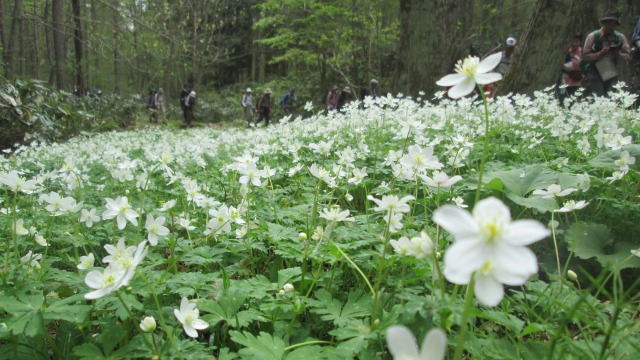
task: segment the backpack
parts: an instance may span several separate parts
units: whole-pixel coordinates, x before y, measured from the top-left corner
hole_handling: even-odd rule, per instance
[[[600,37],[600,30],[596,30],[595,32],[594,30],[594,41],[592,47],[592,52],[595,48],[596,51],[600,51],[602,47],[602,45]],[[583,71],[587,71],[590,67],[590,63],[586,62],[583,58],[580,62],[580,66]],[[614,31],[614,43],[617,44],[622,44],[621,38],[620,36],[620,32],[616,31]]]

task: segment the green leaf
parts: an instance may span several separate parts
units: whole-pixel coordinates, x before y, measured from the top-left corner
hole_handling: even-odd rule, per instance
[[[44,299],[42,292],[30,294],[23,292],[17,292],[16,298],[0,295],[0,308],[13,316],[5,322],[14,335],[23,334],[28,337],[33,337],[44,331],[44,321],[42,311],[42,306]]]
[[[578,222],[571,225],[567,232],[565,239],[576,256],[583,259],[595,258],[601,265],[610,269],[617,268],[621,269],[628,268],[636,268],[640,267],[640,258],[631,255],[631,250],[637,250],[639,245],[628,242],[623,242],[613,243],[613,238],[607,226],[601,224]]]
[[[297,239],[297,231],[293,228],[282,226],[278,224],[272,223],[267,223],[268,229],[268,236],[273,242],[277,243],[283,240],[292,239]]]
[[[85,322],[92,308],[90,305],[78,304],[74,304],[80,301],[84,301],[84,294],[78,294],[51,304],[45,309],[44,318],[48,320],[61,320],[68,321],[72,323],[80,323]]]
[[[622,151],[627,151],[631,157],[635,157],[640,161],[640,144],[630,144],[624,146],[619,150],[611,150],[600,154],[595,157],[589,161],[589,164],[595,167],[619,168],[619,166],[615,164],[616,160],[620,159]],[[630,165],[630,168],[637,168],[639,162],[635,162],[637,163]]]
[[[355,320],[369,315],[371,307],[371,298],[360,290],[349,293],[347,301],[344,305],[337,299],[332,297],[330,293],[323,289],[319,289],[315,294],[318,301],[309,300],[314,308],[310,311],[322,315],[321,319],[328,321],[332,321],[337,326],[342,327]]]
[[[224,321],[232,327],[237,328],[247,327],[252,322],[258,320],[263,320],[261,315],[256,309],[251,309],[240,311],[241,307],[245,304],[246,299],[251,289],[248,287],[241,287],[234,283],[230,288],[226,289],[220,298],[217,303],[209,300],[203,300],[199,305],[199,310],[211,313],[206,315],[202,316],[203,320],[208,322],[211,326],[215,326],[219,322]]]
[[[277,336],[275,337],[265,332],[261,332],[257,337],[250,333],[246,332],[230,331],[231,340],[239,344],[245,346],[237,352],[243,359],[268,360],[279,360],[284,358],[285,348],[285,344],[283,340]]]
[[[507,195],[510,193],[523,197],[530,192],[536,189],[541,189],[557,182],[558,176],[554,173],[550,173],[550,171],[545,165],[539,164],[533,164],[521,168],[504,171],[494,171],[486,174],[486,178],[487,180],[491,179],[490,183],[497,178],[501,180],[505,188]]]
[[[533,195],[527,198],[518,195],[513,193],[508,193],[507,197],[515,203],[522,206],[529,208],[535,209],[541,212],[550,212],[557,209],[555,199],[552,198],[548,199],[542,198],[541,196]]]
[[[299,276],[302,272],[300,267],[296,267],[292,268],[282,269],[278,271],[278,288],[282,287],[285,283],[289,282],[292,278]]]
[[[485,310],[481,311],[477,309],[474,309],[474,315],[480,318],[490,320],[496,323],[504,326],[512,332],[516,333],[520,333],[524,325],[524,321],[512,315],[497,311],[489,310]]]
[[[74,347],[72,353],[76,356],[80,357],[81,360],[88,359],[86,360],[101,359],[106,359],[106,358],[100,349],[95,345],[90,343],[86,343],[79,346]]]

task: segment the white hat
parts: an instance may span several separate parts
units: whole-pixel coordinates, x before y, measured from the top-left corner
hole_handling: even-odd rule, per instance
[[[517,40],[513,37],[508,37],[505,42],[506,46],[512,47],[516,45],[517,44]]]
[[[191,97],[195,97],[196,96],[196,92],[192,90],[189,95]]]
[[[378,80],[376,79],[371,79],[370,83],[374,84],[378,84]]]
[[[246,92],[251,93],[252,91],[252,89],[251,88],[247,88],[246,91]]]

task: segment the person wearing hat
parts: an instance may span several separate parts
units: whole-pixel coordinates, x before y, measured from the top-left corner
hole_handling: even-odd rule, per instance
[[[271,110],[272,112],[272,100],[271,98],[272,90],[268,87],[261,96],[257,104],[257,111],[259,115],[257,122],[256,120],[256,125],[262,121],[262,119],[265,119],[265,127],[269,125]]]
[[[601,28],[590,33],[585,40],[583,51],[583,59],[586,81],[586,94],[597,96],[607,96],[609,92],[618,80],[618,65],[621,59],[629,61],[630,57],[630,49],[629,44],[625,36],[621,33],[615,30],[620,24],[620,14],[616,11],[612,10],[608,10],[600,20]]]
[[[248,87],[242,97],[241,104],[243,108],[244,112],[245,119],[250,126],[254,118],[253,114],[253,110],[252,89]]]
[[[514,36],[510,36],[505,40],[504,47],[502,53],[502,57],[500,62],[494,70],[494,71],[499,73],[504,76],[510,66],[512,61],[512,57],[517,45],[517,41]]]
[[[337,111],[342,111],[345,105],[354,100],[355,100],[355,96],[353,92],[352,87],[348,85],[346,85],[343,89],[338,96],[338,98],[336,108]]]
[[[370,80],[370,84],[368,88],[365,88],[362,95],[363,99],[368,96],[375,98],[379,96],[378,84],[379,84],[378,80],[374,78]]]

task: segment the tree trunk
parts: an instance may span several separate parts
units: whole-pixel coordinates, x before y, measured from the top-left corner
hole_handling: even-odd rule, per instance
[[[81,13],[80,0],[72,0],[72,7],[74,22],[74,43],[75,55],[76,77],[76,83],[80,89],[83,89],[85,84],[84,82],[83,69],[83,53],[84,49],[83,42],[83,34],[81,17]]]
[[[15,79],[15,59],[14,48],[18,45],[19,41],[19,34],[20,24],[22,20],[23,0],[15,0],[14,4],[11,28],[11,31],[9,35],[9,39],[7,43],[7,47],[4,49],[5,55],[5,61],[6,71],[5,75],[10,79]]]
[[[119,95],[120,91],[120,23],[119,0],[113,0],[113,5],[114,9],[113,14],[113,27],[114,45],[113,49],[114,55],[113,59],[114,75],[114,93]]]
[[[497,96],[513,92],[532,94],[534,90],[538,90],[555,84],[560,73],[563,58],[568,49],[574,30],[575,32],[576,17],[566,15],[573,14],[577,11],[577,7],[584,6],[583,2],[575,0],[537,0],[536,4],[524,34],[514,55],[512,63],[503,80],[499,83],[496,92]]]
[[[462,0],[454,2],[442,0],[423,1],[419,0],[400,0],[400,41],[398,54],[399,62],[394,78],[392,87],[396,90],[410,94],[417,94],[420,90],[430,94],[437,90],[435,83],[438,79],[452,70],[462,50],[468,46],[464,40],[464,35],[471,26],[471,19],[467,18],[467,10],[472,4],[472,0]]]
[[[60,91],[65,88],[65,74],[64,70],[65,56],[64,38],[63,15],[63,0],[52,0],[52,11],[53,33],[54,51],[56,82],[57,87]],[[84,89],[78,88],[79,92]]]
[[[0,0],[0,45],[2,46],[3,52],[2,58],[3,62],[2,67],[3,71],[1,72],[6,76],[10,59],[8,56],[9,54],[7,50],[8,48],[8,41],[6,31],[6,25],[4,19],[5,19],[4,8],[4,2]]]

